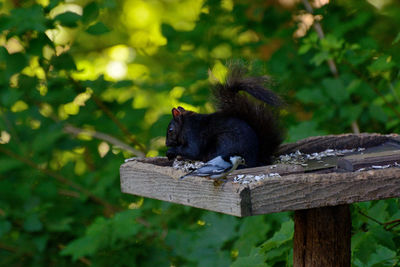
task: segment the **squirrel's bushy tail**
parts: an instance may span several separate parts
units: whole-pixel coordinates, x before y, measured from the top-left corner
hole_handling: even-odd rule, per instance
[[[282,104],[282,100],[274,93],[265,87],[269,80],[266,76],[256,77],[244,77],[248,70],[243,65],[232,65],[225,84],[217,84],[213,89],[213,93],[215,100],[216,108],[222,113],[239,118],[247,122],[255,131],[259,140],[259,154],[258,156],[260,164],[267,164],[271,163],[271,157],[277,150],[284,138],[284,134],[278,119],[279,113],[279,108]],[[245,91],[260,101],[255,101],[251,99],[246,95],[239,93],[239,91]]]

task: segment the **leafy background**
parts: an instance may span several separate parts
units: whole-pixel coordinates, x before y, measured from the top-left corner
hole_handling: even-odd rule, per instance
[[[209,82],[207,71],[211,69],[215,77],[222,78],[226,70],[223,65],[230,59],[239,58],[249,62],[252,72],[271,75],[275,81],[275,90],[286,99],[288,104],[281,117],[288,131],[287,143],[309,136],[350,132],[370,132],[391,133],[400,131],[400,26],[400,3],[394,0],[316,1],[277,0],[269,1],[135,0],[68,0],[13,0],[0,3],[0,266],[288,266],[292,265],[293,222],[291,213],[273,214],[242,219],[164,202],[121,194],[119,184],[119,167],[125,158],[137,155],[156,156],[165,154],[164,135],[172,107],[179,105],[200,112],[213,112],[208,90]],[[400,261],[399,199],[352,204],[352,265],[357,266],[398,266]],[[305,10],[310,3],[314,10],[313,16]],[[315,30],[313,22],[323,33]]]

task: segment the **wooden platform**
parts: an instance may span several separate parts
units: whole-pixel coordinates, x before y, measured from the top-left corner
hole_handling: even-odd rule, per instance
[[[183,180],[178,180],[185,172],[171,167],[172,163],[165,158],[150,158],[134,160],[123,164],[120,169],[122,192],[176,203],[228,214],[241,217],[246,216],[293,210],[299,210],[345,204],[364,201],[396,197],[400,197],[400,168],[395,165],[396,162],[400,163],[400,140],[398,135],[360,134],[346,134],[307,138],[296,143],[282,145],[279,154],[287,154],[299,151],[305,153],[311,153],[323,151],[327,149],[340,149],[367,148],[368,150],[355,152],[348,155],[329,157],[319,165],[320,160],[302,164],[281,164],[238,170],[229,175],[228,182],[219,185],[209,178],[189,176]],[[246,184],[234,182],[234,178],[240,175],[273,176]],[[366,171],[355,171],[366,167]]]

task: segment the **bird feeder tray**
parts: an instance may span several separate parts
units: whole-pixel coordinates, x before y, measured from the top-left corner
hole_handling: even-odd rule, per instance
[[[135,159],[122,164],[120,171],[122,192],[219,212],[240,217],[286,211],[300,210],[396,197],[400,197],[400,137],[396,134],[387,135],[373,134],[345,134],[311,137],[294,143],[281,145],[278,155],[307,155],[310,159],[306,159],[301,162],[280,161],[280,163],[260,167],[237,170],[228,175],[226,183],[203,177],[189,176],[182,180],[178,179],[186,172],[172,167],[173,162],[164,157]],[[345,150],[346,152],[320,158],[311,154],[326,151],[332,154],[332,150]]]

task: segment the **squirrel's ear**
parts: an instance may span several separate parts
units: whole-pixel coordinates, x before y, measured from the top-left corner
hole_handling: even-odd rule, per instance
[[[184,112],[185,110],[183,107],[179,106],[178,105],[178,109],[180,112]]]
[[[175,108],[172,109],[172,114],[174,118],[179,117],[177,116],[181,115],[181,111]]]

